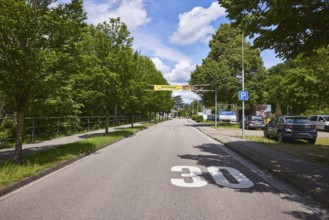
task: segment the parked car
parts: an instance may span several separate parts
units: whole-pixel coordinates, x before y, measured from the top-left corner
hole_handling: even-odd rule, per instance
[[[250,129],[264,129],[265,125],[264,120],[262,116],[252,115],[249,115],[245,116],[245,127],[247,130]],[[242,128],[242,119],[240,123],[240,128]]]
[[[323,130],[329,132],[329,115],[310,115],[309,118],[310,121],[315,125],[318,130]]]
[[[220,121],[231,122],[235,122],[237,121],[237,117],[236,113],[232,111],[222,110],[219,113],[219,119]]]
[[[272,119],[269,123],[265,125],[263,132],[265,137],[276,137],[279,142],[283,142],[290,139],[302,139],[307,140],[308,143],[313,144],[316,142],[317,134],[317,130],[315,126],[307,117],[297,116],[279,116]]]

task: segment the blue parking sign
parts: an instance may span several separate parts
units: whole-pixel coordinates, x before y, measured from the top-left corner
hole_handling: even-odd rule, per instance
[[[239,91],[238,96],[240,101],[248,101],[249,98],[248,91]]]

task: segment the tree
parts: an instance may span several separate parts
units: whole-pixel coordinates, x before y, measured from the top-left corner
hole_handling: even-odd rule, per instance
[[[129,32],[126,25],[121,22],[119,18],[110,18],[108,22],[103,22],[95,27],[92,25],[86,29],[83,35],[84,41],[80,43],[81,59],[82,66],[79,85],[76,87],[81,91],[78,99],[82,100],[88,106],[97,107],[99,112],[106,115],[106,120],[105,133],[108,134],[109,120],[109,113],[120,100],[122,100],[122,87],[120,77],[122,66],[126,65],[126,59],[121,59],[127,56],[131,56],[132,52],[131,46],[132,42],[132,38],[129,37]]]
[[[326,47],[329,43],[329,5],[327,0],[288,0],[290,1],[254,0],[245,1],[237,0],[219,0],[218,2],[225,8],[228,13],[228,18],[234,20],[234,26],[242,28],[247,35],[254,39],[254,46],[262,49],[274,49],[280,58],[295,58],[298,54],[303,53],[307,55],[313,54],[315,50],[322,47]]]
[[[303,114],[306,110],[321,111],[329,107],[328,103],[324,101],[324,97],[328,97],[329,93],[327,87],[329,80],[328,67],[329,69],[329,47],[326,49],[319,49],[313,57],[303,58],[305,57],[300,56],[284,65],[285,68],[281,69],[284,75],[276,85],[278,94],[280,94],[280,101],[287,106],[288,104],[295,114]],[[273,78],[283,74],[278,71],[273,74],[271,84],[273,84]]]
[[[78,41],[80,27],[84,26],[85,14],[80,0],[73,0],[70,4],[60,5],[54,9],[50,7],[52,0],[21,1],[11,0],[1,0],[0,3],[0,74],[0,87],[3,91],[6,97],[11,97],[16,109],[16,132],[15,155],[14,160],[18,162],[22,161],[22,143],[24,120],[24,116],[31,97],[41,91],[48,91],[45,88],[45,81],[55,73],[64,76],[69,73],[65,74],[57,69],[63,61],[72,51],[74,43]]]
[[[174,109],[179,110],[183,108],[184,107],[184,103],[182,97],[180,95],[176,95],[178,96],[175,96],[172,98],[174,102]]]
[[[218,101],[225,103],[232,104],[238,102],[238,93],[241,89],[241,66],[242,61],[241,44],[242,38],[241,33],[237,28],[233,28],[230,24],[222,24],[213,36],[209,44],[211,50],[208,55],[203,61],[201,66],[197,66],[195,71],[191,75],[190,84],[216,84],[218,87]],[[264,81],[267,77],[267,73],[260,56],[259,49],[252,49],[250,44],[244,41],[244,47],[245,85],[245,90],[249,90],[250,96],[249,103],[251,104],[264,103],[268,96],[264,89],[265,87]],[[205,92],[203,95],[203,100],[206,106],[214,106],[214,92]]]
[[[154,91],[148,91],[144,93],[145,106],[144,104],[144,111],[149,111],[149,119],[151,119],[152,114],[156,114],[156,112],[169,112],[174,104],[173,104],[171,100],[171,96],[172,92],[168,91],[160,91],[162,92]],[[140,79],[144,84],[144,90],[151,85],[168,85],[167,81],[159,70],[157,70],[154,64],[151,59],[145,56],[140,56],[139,54],[138,60],[137,71],[143,72]]]

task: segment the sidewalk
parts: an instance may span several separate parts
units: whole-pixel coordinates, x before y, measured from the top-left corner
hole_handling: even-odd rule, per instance
[[[75,134],[71,136],[67,136],[54,139],[36,143],[30,144],[24,144],[23,147],[23,155],[25,155],[36,151],[49,149],[52,148],[60,146],[65,144],[74,143],[82,140],[85,139],[91,135],[105,133],[105,129],[99,129],[101,130],[96,130],[94,131],[77,134]],[[0,149],[0,162],[5,160],[12,159],[14,156],[14,148],[8,148],[6,149]],[[108,132],[112,132],[118,129],[122,128],[126,128],[131,126],[131,124],[127,124],[129,125],[124,125],[116,127],[110,127]],[[134,126],[139,126],[143,124],[144,123],[134,123]]]
[[[207,126],[200,126],[194,125],[201,131],[207,135],[219,141],[229,148],[237,152],[260,166],[306,194],[321,202],[325,206],[329,207],[329,167],[321,164],[300,158],[294,155],[275,150],[264,145],[249,141],[244,140],[236,137],[230,136],[227,132]]]

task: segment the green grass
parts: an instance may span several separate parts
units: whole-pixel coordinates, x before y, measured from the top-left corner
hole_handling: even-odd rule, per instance
[[[34,138],[33,143],[37,143],[53,139],[63,137],[72,135],[76,134],[80,134],[88,132],[95,130],[106,129],[104,128],[94,128],[96,129],[86,130],[72,131],[68,131],[64,133],[56,133],[46,134],[36,135]],[[8,142],[1,144],[0,145],[0,149],[6,149],[15,147],[15,140],[11,141],[13,142]],[[28,144],[32,143],[31,137],[30,136],[26,136],[23,141],[23,144]],[[10,136],[7,131],[5,132],[0,132],[0,139],[3,138],[5,139]],[[110,125],[109,128],[114,127]]]
[[[65,161],[75,158],[81,155],[85,155],[95,151],[97,149],[106,144],[108,144],[116,140],[133,134],[143,129],[152,125],[152,123],[149,123],[142,126],[131,128],[127,128],[112,132],[108,135],[97,135],[81,141],[79,142],[63,145],[59,147],[47,150],[37,152],[33,154],[25,156],[22,164],[16,164],[10,161],[0,163],[0,189],[9,184],[16,182],[25,178],[33,175],[40,171],[53,167],[62,163]]]
[[[237,123],[238,124],[233,124],[225,122],[218,122],[217,124],[217,128],[220,127],[227,128],[240,129],[240,127],[238,126],[241,126]],[[205,124],[209,125],[213,127],[215,127],[215,122],[213,121],[202,121],[204,122],[200,122],[200,124]]]
[[[263,144],[265,144],[269,147],[285,152],[297,155],[297,156],[315,161],[321,163],[325,164],[329,166],[329,138],[317,138],[317,140],[315,144],[308,144],[306,141],[300,140],[293,141],[285,143],[278,143],[275,139],[271,139],[263,137],[255,136],[246,136],[246,139],[252,141]]]

